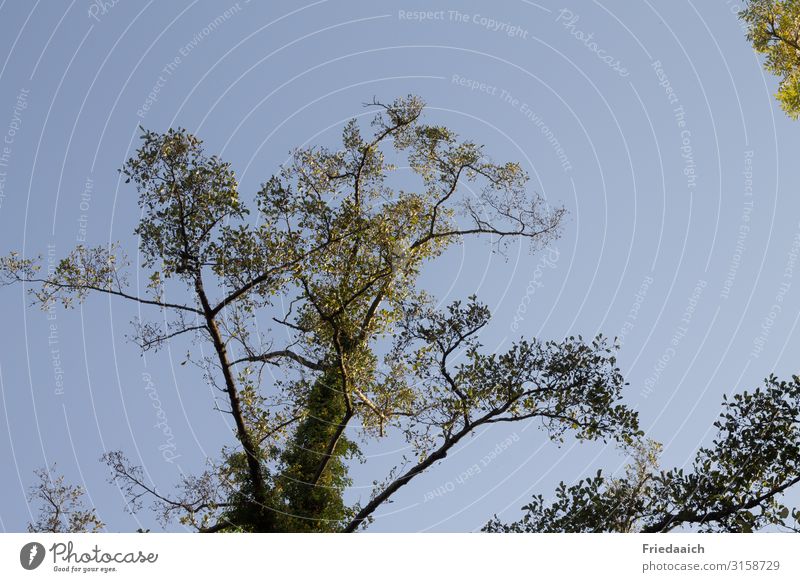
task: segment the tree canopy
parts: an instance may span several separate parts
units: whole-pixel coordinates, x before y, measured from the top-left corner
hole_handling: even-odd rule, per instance
[[[495,517],[483,530],[494,532],[665,532],[681,527],[706,532],[750,532],[770,526],[797,531],[800,512],[781,503],[781,497],[786,490],[800,482],[800,379],[796,376],[790,381],[781,381],[772,376],[765,380],[765,386],[737,394],[724,400],[720,417],[714,424],[718,432],[711,446],[698,449],[689,472],[680,468],[658,470],[659,445],[651,441],[639,441],[631,449],[631,461],[622,477],[606,477],[602,472],[569,486],[562,481],[549,503],[540,494],[522,509],[525,513],[520,521],[505,523]]]
[[[748,38],[756,51],[766,56],[765,68],[780,78],[778,90],[776,97],[785,111],[791,118],[796,119],[800,116],[800,0],[749,0],[745,9],[739,15],[748,26]]]
[[[499,251],[512,240],[528,240],[534,252],[557,236],[564,212],[527,189],[527,176],[517,163],[492,163],[477,143],[461,140],[448,128],[422,122],[423,101],[411,95],[388,104],[372,103],[377,112],[366,134],[356,119],[344,125],[341,148],[309,147],[294,151],[289,162],[256,192],[252,211],[240,196],[231,165],[205,153],[200,140],[182,129],[143,133],[141,147],[120,171],[136,187],[143,215],[135,231],[149,284],[146,295],[135,295],[127,286],[128,261],[121,245],[76,248],[45,276],[39,275],[40,259],[8,255],[0,263],[4,283],[30,282],[33,301],[45,308],[58,300],[68,307],[94,293],[108,294],[162,311],[161,321],[136,321],[134,336],[143,350],[154,350],[184,334],[213,347],[211,358],[188,354],[224,396],[235,425],[236,445],[227,444],[204,473],[186,478],[166,495],[118,450],[103,455],[115,482],[127,492],[131,510],[151,499],[164,523],[176,518],[200,531],[353,531],[367,524],[376,510],[400,488],[446,456],[452,447],[483,425],[538,419],[551,438],[610,439],[628,443],[639,435],[636,414],[620,403],[624,381],[616,364],[613,344],[600,337],[587,342],[578,336],[556,341],[521,339],[503,353],[486,353],[478,337],[490,320],[490,311],[473,296],[442,309],[416,282],[424,265],[467,236],[483,236]],[[392,434],[403,436],[410,452],[376,486],[370,498],[347,503],[348,464],[359,457],[362,443]],[[401,163],[417,178],[401,189],[389,183]],[[258,318],[268,314],[280,331],[267,335],[259,331]],[[280,372],[278,381],[264,381],[263,367],[272,365]]]
[[[447,457],[451,450],[481,427],[525,421],[538,422],[549,439],[609,440],[631,455],[632,462],[621,477],[597,476],[558,487],[551,501],[535,496],[519,522],[490,521],[485,531],[667,531],[683,526],[710,531],[750,531],[770,524],[793,528],[799,514],[780,503],[781,495],[800,480],[800,380],[768,379],[765,387],[726,399],[713,446],[698,450],[691,471],[658,469],[659,444],[644,439],[636,413],[621,401],[626,383],[617,364],[615,342],[601,337],[548,340],[520,337],[500,354],[485,349],[479,336],[491,323],[490,310],[473,295],[443,307],[418,284],[422,268],[467,237],[483,237],[499,252],[512,241],[527,240],[535,253],[558,235],[564,212],[528,189],[526,173],[516,163],[493,163],[478,144],[460,139],[448,128],[423,122],[423,101],[413,96],[371,105],[377,111],[367,131],[355,119],[344,125],[340,149],[313,146],[296,150],[280,171],[264,182],[249,204],[243,200],[231,165],[205,153],[201,140],[183,130],[143,131],[141,146],[120,171],[136,189],[142,213],[136,229],[141,268],[149,280],[143,295],[128,286],[131,265],[123,244],[76,248],[43,275],[40,260],[12,253],[0,259],[0,284],[28,283],[33,303],[47,310],[57,301],[69,308],[92,294],[103,294],[151,308],[158,318],[134,321],[134,338],[143,351],[157,351],[168,342],[190,339],[185,360],[199,367],[233,420],[234,434],[203,472],[184,476],[170,488],[153,482],[120,451],[107,451],[102,458],[134,513],[148,503],[163,526],[176,521],[201,532],[351,532],[366,527],[397,491]],[[103,527],[93,510],[85,509],[82,490],[43,470],[30,494],[42,505],[42,515],[30,527],[37,531],[70,531]],[[350,464],[364,461],[363,445],[390,437],[402,438],[406,445],[392,470],[375,478],[373,492],[366,499],[348,497]]]

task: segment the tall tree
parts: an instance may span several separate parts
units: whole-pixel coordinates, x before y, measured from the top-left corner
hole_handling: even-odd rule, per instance
[[[630,444],[639,434],[636,414],[619,403],[624,382],[615,363],[614,347],[601,338],[587,342],[574,336],[561,341],[520,340],[503,354],[485,353],[477,336],[490,322],[489,310],[474,297],[442,309],[416,284],[423,266],[466,237],[483,235],[499,250],[513,240],[527,239],[535,251],[556,237],[564,210],[548,207],[540,196],[526,190],[527,176],[517,163],[493,164],[476,143],[460,140],[449,128],[422,123],[423,102],[412,95],[389,104],[371,103],[377,111],[367,137],[355,119],[344,126],[341,149],[302,148],[255,194],[255,221],[239,196],[237,179],[228,164],[203,152],[201,141],[182,130],[144,133],[141,149],[121,170],[137,188],[143,215],[135,232],[149,284],[146,294],[137,296],[126,285],[127,260],[119,247],[78,247],[45,275],[40,275],[39,260],[12,254],[0,260],[2,281],[31,283],[34,302],[46,308],[56,300],[68,306],[92,293],[104,293],[160,310],[166,324],[138,321],[135,335],[143,350],[153,350],[187,333],[211,345],[213,357],[188,356],[223,393],[235,425],[236,446],[227,446],[203,474],[184,478],[171,494],[164,494],[117,450],[104,455],[115,481],[127,491],[133,510],[150,498],[163,522],[177,518],[201,531],[354,531],[366,525],[395,492],[448,455],[449,451],[481,426],[538,418],[552,439],[561,439],[569,430],[579,439],[611,439]],[[378,483],[369,499],[347,502],[348,464],[360,456],[360,444],[392,434],[403,435],[413,453]],[[268,338],[258,331],[258,319],[269,316],[281,331]],[[264,366],[275,366],[279,379],[269,384],[261,377]],[[397,166],[407,166],[416,180],[397,175]],[[388,184],[393,175],[402,188]]]
[[[748,24],[748,37],[756,51],[766,55],[765,68],[779,77],[780,81],[776,97],[785,111],[791,118],[796,119],[800,116],[800,0],[748,0],[747,7],[740,14],[741,19]]]

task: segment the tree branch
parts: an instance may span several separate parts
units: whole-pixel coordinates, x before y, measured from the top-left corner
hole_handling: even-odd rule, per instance
[[[134,301],[141,304],[159,306],[157,307],[175,309],[194,313],[202,315],[202,311],[198,309],[183,305],[146,299],[131,295],[120,290],[106,289],[101,287],[90,285],[84,285],[78,286],[58,283],[47,279],[26,278],[24,279],[19,279],[19,282],[28,283],[38,283],[62,289],[78,290],[82,289],[100,292]]]
[[[274,363],[273,360],[284,358],[290,359],[310,369],[321,371],[326,369],[321,363],[309,359],[288,349],[268,352],[263,354],[249,356],[241,358],[232,362],[231,365],[247,362],[259,362]]]

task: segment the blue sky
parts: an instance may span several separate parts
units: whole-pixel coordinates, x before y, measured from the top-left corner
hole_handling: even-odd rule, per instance
[[[345,120],[365,113],[363,102],[415,93],[427,100],[427,119],[484,145],[495,160],[518,160],[531,176],[530,187],[569,209],[562,239],[533,256],[521,245],[498,257],[484,241],[468,241],[427,268],[421,284],[443,302],[476,294],[493,309],[494,320],[482,337],[488,350],[499,350],[521,335],[548,338],[602,333],[623,338],[619,360],[629,383],[625,399],[638,410],[647,435],[665,444],[663,464],[682,466],[709,440],[722,394],[755,386],[764,376],[795,374],[800,300],[799,126],[785,118],[772,97],[776,87],[747,43],[732,0],[695,1],[451,2],[131,2],[5,2],[0,3],[0,249],[61,257],[79,242],[102,244],[118,240],[135,251],[136,196],[115,171],[136,148],[139,125],[159,132],[178,125],[195,133],[236,168],[246,200],[285,161],[292,146],[315,143],[333,146]],[[112,532],[157,526],[148,512],[131,518],[98,459],[105,450],[124,449],[164,489],[233,441],[230,419],[213,410],[213,393],[195,370],[181,365],[186,345],[143,357],[126,338],[136,308],[97,296],[76,310],[44,313],[29,308],[21,287],[1,288],[3,333],[0,339],[0,462],[0,531],[21,531],[30,517],[25,492],[36,468],[55,462],[70,481],[83,484]],[[378,512],[373,531],[472,531],[496,513],[512,519],[533,492],[547,495],[559,480],[572,482],[601,468],[618,471],[626,460],[611,445],[566,443],[558,448],[532,423],[483,430]],[[402,443],[388,440],[367,449],[367,463],[354,466],[351,499],[368,496],[373,479],[381,480],[402,453]]]

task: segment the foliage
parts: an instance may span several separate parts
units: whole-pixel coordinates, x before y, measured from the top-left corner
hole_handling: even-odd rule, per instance
[[[461,140],[448,128],[422,123],[423,102],[412,95],[389,104],[371,103],[377,111],[367,136],[355,119],[344,126],[340,150],[312,146],[294,151],[290,161],[255,194],[255,220],[238,194],[238,185],[230,165],[204,153],[200,140],[182,130],[143,133],[141,147],[120,171],[137,188],[142,214],[137,230],[143,269],[151,281],[144,296],[132,294],[125,279],[128,262],[120,247],[78,248],[43,276],[36,260],[10,255],[0,260],[0,281],[34,283],[32,300],[44,307],[57,300],[68,306],[95,291],[160,309],[160,321],[137,321],[134,337],[143,350],[154,350],[185,334],[213,348],[211,356],[186,355],[222,393],[236,427],[237,446],[227,446],[204,474],[186,478],[168,495],[145,478],[118,450],[103,457],[135,512],[147,498],[163,523],[176,519],[200,531],[353,531],[369,523],[375,511],[399,489],[447,455],[450,449],[481,426],[537,418],[550,438],[609,439],[632,444],[639,435],[636,414],[619,403],[625,383],[616,365],[615,346],[600,337],[588,342],[577,336],[560,341],[520,340],[502,354],[485,353],[477,337],[490,320],[489,310],[474,297],[442,309],[416,284],[423,266],[468,236],[485,236],[499,253],[513,240],[528,240],[534,252],[557,236],[564,209],[549,207],[540,196],[526,190],[527,174],[515,163],[493,164],[475,143]],[[393,469],[364,502],[347,503],[348,464],[361,459],[360,446],[391,434],[402,435],[413,449],[415,459]],[[259,318],[271,317],[281,331],[268,338],[259,332]],[[266,383],[262,370],[269,365],[278,370],[277,379]],[[407,166],[414,180],[396,171]]]
[[[95,509],[87,508],[84,497],[85,493],[82,487],[66,484],[63,475],[54,476],[55,470],[55,464],[51,469],[39,469],[35,471],[37,481],[29,490],[28,500],[38,508],[37,518],[28,525],[28,531],[32,533],[64,533],[95,532],[101,530],[105,527],[96,514]]]
[[[616,345],[600,336],[588,341],[579,336],[556,341],[520,337],[503,353],[487,352],[479,340],[492,315],[475,296],[442,307],[417,284],[422,267],[468,236],[486,236],[498,253],[514,240],[527,239],[535,252],[557,235],[564,212],[526,190],[527,176],[516,163],[491,163],[477,144],[461,140],[448,128],[422,123],[423,102],[412,96],[385,105],[378,102],[368,138],[355,120],[345,124],[340,150],[312,147],[294,151],[290,161],[255,194],[254,218],[240,196],[231,166],[204,153],[201,141],[183,130],[144,133],[142,146],[120,171],[136,188],[143,215],[135,231],[149,285],[141,296],[127,288],[128,261],[121,245],[78,247],[42,274],[41,259],[10,254],[0,259],[0,284],[29,283],[32,301],[47,310],[55,301],[69,307],[97,292],[157,309],[158,319],[135,322],[134,338],[144,352],[190,336],[186,360],[200,367],[206,380],[219,390],[225,411],[234,419],[236,439],[199,475],[186,475],[166,494],[120,451],[109,451],[102,457],[134,513],[147,501],[162,525],[177,521],[200,532],[355,531],[370,524],[378,510],[401,488],[445,458],[456,445],[490,424],[537,420],[549,439],[612,440],[633,458],[621,477],[594,476],[572,485],[561,483],[551,501],[535,497],[518,523],[489,522],[486,531],[669,531],[682,526],[707,531],[750,531],[774,524],[794,530],[799,514],[780,503],[781,494],[800,480],[800,380],[767,379],[766,386],[725,400],[712,447],[698,450],[691,471],[658,469],[659,444],[642,440],[636,413],[621,403],[625,383],[616,361]],[[82,507],[83,490],[41,473],[31,498],[43,504],[36,531],[77,531],[102,527],[93,510]],[[375,486],[368,499],[348,502],[349,464],[363,460],[361,446],[392,434],[403,438],[413,454],[403,457]],[[280,329],[268,336],[258,331],[267,317]],[[409,167],[416,181],[397,174],[397,167]],[[278,372],[265,381],[265,366]]]
[[[749,0],[746,9],[739,14],[742,20],[748,24],[748,38],[752,43],[755,50],[766,55],[765,68],[781,78],[776,97],[785,111],[791,118],[796,119],[800,116],[800,0]]]
[[[540,495],[522,509],[526,512],[520,521],[505,525],[496,518],[483,529],[495,532],[582,532],[623,531],[664,532],[683,527],[705,532],[751,532],[771,525],[796,531],[800,513],[780,503],[781,494],[800,481],[800,379],[796,376],[790,381],[780,381],[773,376],[765,379],[765,386],[724,399],[721,415],[714,426],[719,430],[710,448],[702,447],[697,452],[690,473],[678,468],[659,471],[657,465],[658,448],[654,446],[634,448],[632,464],[622,478],[607,478],[600,473],[571,486],[561,483],[549,505]]]

